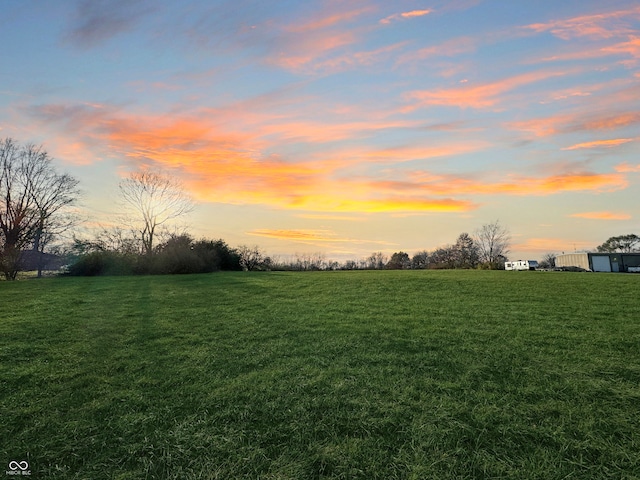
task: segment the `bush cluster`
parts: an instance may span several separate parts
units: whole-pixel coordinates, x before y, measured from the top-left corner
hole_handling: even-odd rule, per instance
[[[174,274],[205,273],[223,270],[241,270],[240,257],[237,251],[231,248],[222,240],[203,240],[195,241],[187,235],[180,235],[171,238],[156,248],[152,255],[148,255],[126,251],[109,250],[94,246],[87,248],[84,244],[84,251],[80,252],[68,268],[67,274],[78,276],[118,275],[153,274]]]

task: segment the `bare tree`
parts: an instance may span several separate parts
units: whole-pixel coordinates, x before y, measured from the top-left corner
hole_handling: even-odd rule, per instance
[[[240,264],[243,269],[249,271],[256,270],[261,267],[265,259],[263,254],[257,245],[251,246],[241,245],[236,249],[240,257]]]
[[[312,271],[323,270],[326,266],[326,262],[324,254],[320,252],[314,253],[296,253],[293,263],[291,267],[296,270],[301,271]]]
[[[368,269],[384,269],[384,268],[388,261],[388,256],[381,252],[375,252],[369,256],[366,260]]]
[[[194,207],[191,197],[187,194],[179,181],[167,175],[148,171],[133,172],[128,178],[121,181],[119,186],[123,200],[135,213],[134,219],[127,220],[138,234],[144,251],[147,255],[151,255],[153,251],[154,241],[160,227],[165,226],[171,221],[190,213]]]
[[[57,173],[48,154],[40,147],[30,144],[22,146],[15,141],[7,138],[0,143],[0,262],[5,278],[11,280],[16,278],[22,253],[26,248],[31,247],[41,255],[45,246],[54,237],[71,227],[74,223],[72,217],[66,216],[68,207],[74,203],[79,194],[77,187],[78,181],[71,176]]]
[[[544,254],[540,263],[541,268],[555,268],[556,254],[554,253],[549,252],[549,253]]]
[[[499,263],[501,258],[506,258],[507,253],[509,253],[511,237],[509,231],[496,220],[494,223],[486,224],[476,230],[474,240],[478,249],[479,261],[488,264],[493,267]]]

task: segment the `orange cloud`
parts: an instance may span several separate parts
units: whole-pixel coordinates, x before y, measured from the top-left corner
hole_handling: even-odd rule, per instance
[[[337,238],[335,233],[327,230],[320,230],[288,229],[284,230],[270,229],[257,229],[246,233],[253,235],[284,240],[298,241],[306,243],[309,242],[347,242],[351,240],[345,239]]]
[[[405,12],[393,14],[385,18],[380,20],[380,24],[389,24],[393,21],[424,16],[433,12],[429,9],[424,9],[422,10],[416,10]]]
[[[373,240],[365,240],[354,238],[348,238],[340,237],[334,232],[330,230],[300,229],[258,229],[246,232],[249,235],[257,236],[279,240],[317,246],[323,248],[341,249],[348,245],[381,245],[388,246],[394,244],[389,242]]]
[[[373,162],[382,163],[387,163],[391,162],[396,163],[467,154],[484,150],[490,146],[490,142],[479,140],[468,140],[463,143],[454,143],[425,146],[403,146],[383,148],[367,150],[365,149],[354,149],[346,150],[336,153],[335,156],[349,163],[356,163],[365,162],[369,164]]]
[[[570,217],[600,220],[627,220],[631,219],[631,215],[623,213],[616,213],[605,211],[599,212],[589,212],[577,213],[569,215]]]
[[[345,221],[352,222],[363,221],[364,219],[363,217],[355,216],[348,216],[325,214],[297,214],[296,217],[301,218],[320,220],[324,220]]]
[[[631,164],[625,162],[616,166],[615,169],[618,172],[623,173],[627,173],[640,172],[640,164],[635,165],[631,165]]]
[[[408,109],[413,109],[422,106],[435,105],[456,106],[462,108],[474,108],[479,109],[493,107],[502,101],[500,95],[526,85],[554,77],[565,75],[566,72],[555,72],[533,72],[520,75],[495,82],[476,86],[466,86],[450,89],[413,91],[406,95],[408,99],[417,101]]]
[[[157,166],[181,176],[194,196],[202,201],[235,204],[258,204],[307,212],[362,213],[465,212],[477,208],[477,203],[468,199],[470,195],[544,195],[570,191],[614,191],[628,186],[623,172],[608,174],[588,172],[575,172],[543,177],[507,176],[501,181],[485,181],[481,178],[418,172],[407,174],[392,170],[401,179],[379,180],[362,174],[354,175],[349,168],[359,165],[380,165],[445,156],[460,155],[487,147],[483,141],[462,143],[456,145],[404,146],[395,148],[335,150],[321,156],[310,153],[306,161],[292,161],[278,155],[262,153],[282,148],[281,139],[273,140],[278,130],[259,130],[265,119],[258,117],[243,131],[235,126],[217,124],[208,116],[191,117],[126,115],[109,109],[86,106],[82,108],[44,108],[41,113],[50,124],[62,124],[85,142],[102,149],[109,157],[120,156],[136,168]],[[364,127],[362,123],[345,129],[352,134]]]
[[[575,173],[574,173],[570,174],[556,175],[540,179],[522,179],[523,182],[531,182],[528,186],[523,189],[523,193],[534,194],[538,191],[542,194],[546,194],[567,191],[587,191],[606,192],[619,190],[628,187],[626,179],[620,174]],[[517,183],[515,188],[522,188]],[[513,193],[520,193],[517,190]],[[512,187],[508,185],[508,190]]]
[[[512,175],[508,176],[509,181],[497,182],[485,182],[481,179],[471,179],[453,176],[434,175],[424,172],[413,173],[411,181],[404,182],[384,181],[375,183],[380,188],[386,188],[391,190],[402,189],[406,191],[414,190],[427,192],[433,195],[454,195],[463,193],[469,195],[549,195],[563,192],[580,191],[610,192],[626,188],[628,184],[624,176],[620,173],[608,174],[601,174],[588,172],[559,174],[545,177],[529,177]]]
[[[324,143],[353,138],[366,137],[381,131],[404,128],[418,128],[423,122],[404,120],[375,120],[355,122],[327,122],[293,121],[273,119],[255,127],[257,133],[261,136],[269,136],[283,140],[305,141],[312,143]]]
[[[564,150],[590,149],[594,148],[608,148],[615,147],[635,140],[631,138],[621,138],[619,139],[600,140],[580,143],[567,147],[561,149]]]

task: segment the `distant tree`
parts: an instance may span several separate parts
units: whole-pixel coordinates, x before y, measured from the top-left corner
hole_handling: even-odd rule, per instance
[[[8,138],[0,141],[0,267],[7,280],[15,280],[18,271],[22,252],[29,247],[41,254],[46,245],[57,235],[65,231],[73,225],[73,221],[68,215],[68,207],[74,203],[79,195],[77,187],[78,181],[71,176],[57,173],[51,159],[46,151],[32,144],[20,145],[14,140]]]
[[[500,268],[501,259],[506,257],[509,252],[511,239],[509,231],[497,221],[484,225],[475,232],[474,240],[478,249],[479,261],[485,263],[491,268]]]
[[[335,271],[333,270],[338,270],[340,269],[340,265],[338,261],[332,260],[328,260],[330,261],[325,261],[325,269],[328,270]]]
[[[121,181],[119,186],[122,198],[126,206],[132,209],[134,215],[126,220],[137,232],[145,254],[149,255],[153,254],[154,241],[160,227],[165,226],[169,222],[185,215],[192,211],[194,207],[193,201],[179,181],[167,175],[148,171],[130,173],[128,178]]]
[[[540,263],[540,267],[543,268],[553,268],[555,267],[556,255],[555,253],[547,253],[545,254],[544,254]]]
[[[387,263],[385,267],[387,269],[407,269],[411,267],[411,261],[409,255],[406,253],[401,251],[393,253],[390,259]]]
[[[366,264],[368,269],[383,269],[387,263],[388,259],[386,255],[381,252],[376,252],[371,255],[367,258]]]
[[[198,257],[192,250],[193,239],[188,235],[174,235],[155,247],[155,253],[152,264],[148,267],[151,273],[164,274],[181,274],[198,272],[200,269],[200,263]],[[149,262],[149,258],[145,259]]]
[[[359,265],[358,266],[358,261],[354,260],[346,260],[342,267],[343,270],[357,270]]]
[[[430,261],[429,265],[431,268],[442,269],[448,269],[455,268],[457,259],[455,247],[449,245],[450,246],[441,247],[431,252],[430,257]]]
[[[479,250],[473,238],[467,233],[461,233],[456,242],[452,247],[454,251],[455,261],[455,268],[475,268],[479,260]]]
[[[239,256],[240,260],[240,264],[243,270],[251,271],[260,269],[264,261],[264,254],[262,253],[257,245],[251,246],[244,245],[240,245],[237,249]]]
[[[411,269],[427,269],[429,262],[429,252],[425,251],[421,251],[414,254],[411,260]]]
[[[218,258],[218,266],[220,270],[237,271],[242,269],[240,261],[240,255],[238,251],[228,246],[228,245],[223,239],[211,241],[212,246],[206,248],[213,248]],[[198,244],[196,244],[196,248],[198,248]],[[203,242],[209,242],[204,240],[203,240]]]
[[[291,269],[301,271],[313,271],[322,270],[326,268],[326,259],[324,254],[319,252],[314,253],[296,253],[293,262],[290,267]]]
[[[638,251],[640,246],[640,237],[634,234],[626,234],[628,235],[623,235],[611,237],[602,244],[597,247],[597,252],[612,252],[629,253]]]
[[[94,242],[102,250],[115,252],[123,254],[134,255],[138,255],[141,253],[140,244],[135,237],[135,232],[117,226],[110,228],[103,227],[99,233],[98,233]]]

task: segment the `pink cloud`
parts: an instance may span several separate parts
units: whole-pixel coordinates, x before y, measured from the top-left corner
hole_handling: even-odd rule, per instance
[[[479,109],[492,107],[502,102],[502,95],[523,86],[548,79],[554,77],[566,75],[566,72],[552,71],[545,72],[533,72],[520,75],[494,82],[480,85],[473,85],[465,84],[461,87],[447,89],[414,91],[407,94],[408,100],[415,100],[414,104],[408,108],[413,109],[421,106],[436,105],[456,106],[462,108],[474,108]]]
[[[567,147],[561,149],[564,150],[591,149],[596,148],[610,148],[615,147],[635,140],[631,138],[618,138],[620,139],[599,140],[587,142],[580,143]]]
[[[385,59],[390,58],[394,52],[406,45],[406,42],[386,46],[375,50],[350,53],[329,58],[325,60],[319,60],[315,62],[310,66],[309,70],[316,71],[321,71],[325,73],[336,73],[340,71],[355,67],[370,66],[378,63]],[[295,68],[299,68],[307,64],[303,64]]]
[[[633,34],[635,30],[630,24],[635,20],[640,19],[640,6],[626,10],[622,10],[607,12],[599,14],[580,16],[562,20],[556,20],[545,23],[538,23],[529,25],[523,28],[539,33],[550,32],[555,36],[564,40],[568,40],[578,37],[586,37],[594,39],[605,39]]]
[[[348,1],[345,8],[343,4],[335,3],[330,4],[331,10],[320,14],[310,20],[303,23],[296,23],[283,26],[281,29],[277,53],[268,55],[267,62],[288,70],[305,73],[313,73],[318,69],[314,67],[316,62],[327,61],[327,57],[341,51],[345,47],[358,43],[362,30],[352,24],[361,16],[372,11],[372,7],[351,9]],[[336,12],[335,5],[340,5]]]
[[[634,165],[627,163],[618,164],[615,168],[616,171],[622,173],[631,173],[640,172],[640,164]]]
[[[319,30],[325,30],[336,25],[354,20],[362,15],[372,11],[372,7],[366,7],[353,10],[335,12],[331,12],[313,19],[305,23],[295,24],[290,24],[283,29],[286,31],[297,33],[306,33]]]
[[[605,211],[600,211],[596,212],[589,212],[577,213],[569,215],[570,217],[600,220],[628,220],[632,218],[631,215],[624,213],[617,213]]]
[[[394,21],[405,19],[414,18],[424,16],[433,12],[429,9],[423,9],[421,10],[415,10],[399,13],[393,14],[379,21],[382,24],[389,24]]]
[[[562,133],[567,133],[583,131],[602,131],[613,130],[626,127],[640,123],[640,113],[636,112],[621,112],[608,114],[602,113],[597,115],[573,114],[564,114],[548,117],[508,123],[507,127],[512,129],[530,132],[537,136],[547,136]]]
[[[558,53],[548,57],[541,59],[541,61],[549,62],[577,60],[584,60],[614,56],[629,56],[633,59],[618,62],[632,68],[637,64],[637,59],[640,59],[640,37],[634,36],[630,36],[628,41],[618,42],[607,46],[597,47],[592,46],[562,53]]]
[[[399,64],[410,62],[423,60],[434,57],[441,56],[449,57],[467,53],[474,52],[477,48],[478,43],[476,39],[465,37],[461,37],[436,45],[419,49],[413,52],[403,54],[398,60]]]

